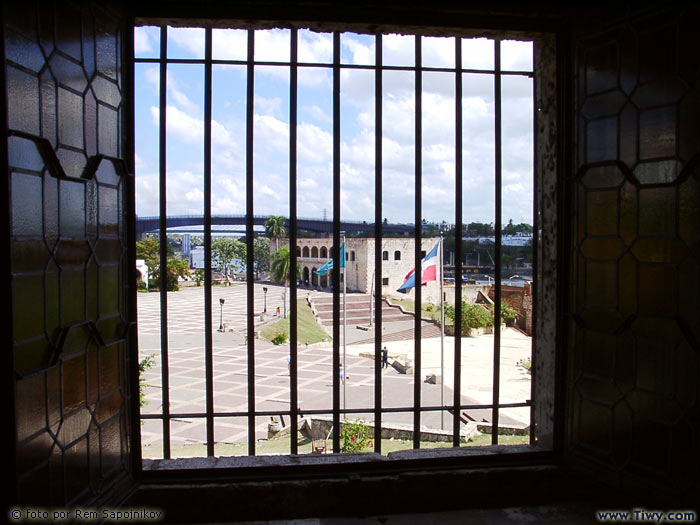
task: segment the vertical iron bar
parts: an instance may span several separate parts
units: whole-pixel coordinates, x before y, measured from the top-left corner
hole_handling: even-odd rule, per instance
[[[290,273],[294,276],[290,281],[290,387],[291,454],[298,454],[297,436],[298,430],[298,374],[297,361],[298,357],[297,308],[297,256],[296,252],[297,238],[297,144],[297,74],[298,34],[297,29],[292,29],[291,34],[290,65],[290,141],[289,146],[290,156],[289,165],[290,203],[289,238],[290,262]]]
[[[254,171],[253,158],[254,102],[254,30],[248,29],[247,70],[246,127],[246,257],[247,301],[247,369],[248,391],[248,445],[249,455],[255,455],[255,352],[254,333],[255,329],[254,320],[254,205],[253,195]]]
[[[422,274],[422,257],[421,253],[422,247],[422,207],[422,69],[421,36],[416,34],[415,39],[415,162],[414,168],[415,172],[415,228],[414,235],[415,239],[414,262],[415,295],[414,318],[414,384],[413,439],[413,449],[420,449],[421,392],[421,342],[422,292],[421,288]]]
[[[160,277],[159,281],[161,333],[161,368],[163,431],[163,455],[165,459],[169,459],[171,454],[170,439],[169,370],[168,349],[167,268],[167,231],[166,224],[167,214],[166,181],[167,176],[166,165],[166,119],[167,97],[167,26],[162,26],[160,31],[159,126],[159,256]]]
[[[340,385],[339,372],[340,358],[340,328],[339,324],[340,296],[340,199],[340,33],[334,31],[333,36],[333,234],[334,258],[332,274],[333,290],[333,437],[333,453],[340,453]],[[348,373],[344,369],[344,379]]]
[[[455,80],[455,196],[456,200],[455,215],[455,258],[454,262],[455,288],[454,364],[453,403],[453,446],[457,448],[460,444],[461,410],[461,351],[462,285],[462,232],[463,216],[462,203],[463,199],[462,170],[462,75],[462,38],[456,37],[455,42],[456,73]]]
[[[128,390],[129,422],[131,426],[130,438],[131,454],[130,464],[132,472],[138,480],[142,467],[142,451],[140,422],[139,372],[138,368],[139,356],[137,326],[137,275],[135,267],[136,253],[135,221],[136,217],[135,202],[135,167],[134,163],[135,143],[135,95],[134,82],[135,74],[133,41],[134,37],[134,18],[128,15],[125,25],[125,37],[121,47],[126,64],[123,84],[125,91],[123,102],[122,121],[125,131],[122,155],[127,165],[128,176],[126,177],[124,191],[125,214],[127,247],[127,284],[124,288],[127,292],[127,321],[131,327],[127,334]],[[0,27],[0,56],[5,56],[2,48],[4,41]],[[6,331],[13,341],[11,323]],[[14,393],[12,388],[12,393],[4,398],[9,400],[13,399]],[[6,142],[3,142],[2,156],[6,153]],[[12,468],[8,468],[7,476],[14,474]],[[3,114],[0,119],[5,124],[4,111],[0,110]],[[9,366],[9,370],[14,370],[14,366]],[[7,137],[5,128],[3,137]],[[0,80],[1,86],[5,84]],[[6,426],[14,428],[11,424]],[[4,209],[10,209],[9,205]]]
[[[494,47],[495,57],[494,91],[495,117],[495,282],[494,315],[493,323],[494,327],[494,353],[493,376],[492,444],[498,444],[499,409],[500,379],[500,350],[501,332],[500,328],[501,308],[501,267],[502,203],[501,187],[502,181],[502,115],[501,92],[501,65],[500,40],[496,38]]]
[[[538,272],[538,252],[539,240],[538,229],[540,221],[538,215],[538,202],[539,190],[538,177],[536,172],[539,165],[537,161],[538,142],[537,123],[538,109],[537,69],[538,65],[535,50],[539,40],[535,39],[533,43],[533,74],[532,78],[533,86],[533,204],[533,216],[532,269],[531,300],[532,309],[531,328],[531,382],[530,405],[530,434],[529,439],[530,445],[534,445],[536,437],[535,428],[535,400],[537,379],[536,366],[535,343],[537,335],[537,306]]]
[[[375,226],[375,251],[374,255],[375,267],[375,281],[374,285],[375,295],[375,314],[376,318],[375,329],[375,402],[374,425],[375,433],[374,438],[375,452],[381,455],[382,403],[382,258],[382,127],[382,93],[383,89],[382,54],[382,33],[377,33],[375,40]]]
[[[214,444],[213,357],[212,316],[211,243],[212,239],[211,232],[211,167],[212,159],[211,154],[212,140],[212,28],[205,28],[204,103],[204,164],[203,168],[204,182],[204,255],[205,273],[204,277],[205,361],[206,416],[207,456],[214,456]]]

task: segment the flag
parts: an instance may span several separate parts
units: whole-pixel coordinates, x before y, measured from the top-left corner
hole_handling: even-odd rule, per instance
[[[318,269],[313,271],[318,275],[324,276],[333,269],[333,258],[330,258],[324,265]],[[342,243],[340,250],[340,267],[343,268],[346,266],[345,261],[345,243]]]
[[[421,263],[422,274],[421,277],[421,284],[426,284],[427,282],[437,280],[437,266],[439,257],[438,252],[439,243],[437,243],[433,249],[425,256]],[[415,268],[408,273],[404,279],[404,281],[397,291],[401,293],[408,293],[415,285]]]

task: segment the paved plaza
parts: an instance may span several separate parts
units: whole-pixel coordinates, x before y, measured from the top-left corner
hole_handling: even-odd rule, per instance
[[[174,414],[201,413],[206,411],[204,337],[204,287],[192,287],[168,293],[168,341],[170,412]],[[248,411],[246,325],[247,300],[245,283],[235,283],[232,287],[212,287],[213,378],[215,412],[239,412]],[[273,345],[264,339],[255,339],[255,409],[263,411],[289,411],[290,383],[288,368],[289,345]],[[332,344],[328,342],[298,347],[298,393],[300,410],[332,410]],[[366,341],[374,335],[350,326],[347,335],[345,392],[341,389],[341,407],[344,396],[347,408],[374,408],[374,360],[362,355],[374,354],[374,344]],[[139,356],[155,355],[155,366],[145,373],[147,405],[141,409],[143,414],[160,413],[162,409],[160,354],[160,293],[140,293],[138,297]],[[462,404],[491,403],[491,384],[493,376],[493,335],[462,338]],[[530,338],[512,329],[502,331],[501,360],[501,402],[522,402],[530,398],[530,376],[517,362],[530,356]],[[382,404],[384,408],[409,407],[413,404],[414,376],[399,373],[395,368],[382,369]],[[403,321],[384,325],[383,338],[391,356],[413,357],[413,322]],[[207,442],[205,418],[175,418],[171,421],[171,444],[182,445]],[[262,284],[255,283],[255,303],[256,325],[275,320],[277,307],[282,311],[283,286],[264,284],[269,289],[265,298]],[[215,418],[215,441],[221,443],[242,443],[248,440],[247,417],[231,418]],[[422,378],[431,373],[440,374],[440,337],[424,337],[422,341]],[[446,405],[452,402],[454,338],[445,336],[444,355],[445,386],[444,397]],[[157,445],[162,443],[162,422],[148,419],[141,427],[142,444]],[[442,418],[445,430],[452,431],[452,416],[446,413],[428,412],[421,415],[421,425],[439,430]],[[441,405],[441,385],[421,382],[421,394],[423,406]],[[501,410],[501,424],[527,424],[529,408]],[[384,413],[383,422],[392,425],[412,425],[413,413]],[[269,417],[257,417],[256,439],[266,439]],[[469,413],[477,420],[490,421],[490,410],[480,410]],[[310,292],[299,289],[298,297],[303,298]],[[362,418],[371,422],[373,414],[362,414]],[[269,314],[261,316],[265,305]],[[436,335],[426,327],[426,335]],[[217,331],[222,323],[226,331]],[[219,298],[225,299],[222,309]]]

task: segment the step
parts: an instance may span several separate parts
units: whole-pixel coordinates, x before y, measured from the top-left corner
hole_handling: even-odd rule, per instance
[[[382,324],[387,323],[404,321],[408,321],[414,318],[410,316],[400,315],[394,316],[382,316]],[[357,317],[347,317],[347,323],[352,325],[361,324],[367,324],[370,322],[370,318],[367,314],[367,316]],[[333,326],[333,319],[321,319],[321,323],[325,326]],[[343,320],[342,315],[339,320],[342,325]]]

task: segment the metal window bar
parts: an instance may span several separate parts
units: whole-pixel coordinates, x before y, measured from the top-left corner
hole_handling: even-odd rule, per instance
[[[168,340],[167,278],[167,260],[167,232],[165,219],[167,214],[166,184],[167,186],[166,159],[167,152],[166,147],[167,134],[166,126],[167,88],[167,27],[162,27],[160,33],[159,94],[159,237],[160,260],[159,265],[161,269],[160,276],[160,313],[161,345],[161,366],[163,425],[163,455],[165,459],[169,459],[171,455],[170,436],[170,420]]]
[[[500,328],[501,308],[501,270],[502,196],[502,124],[501,81],[500,71],[501,67],[501,52],[500,39],[495,39],[494,46],[494,58],[495,74],[494,78],[495,158],[495,221],[494,225],[495,241],[495,284],[494,313],[493,319],[494,335],[493,380],[492,387],[493,391],[492,428],[492,445],[498,444],[499,411],[498,407],[500,391],[500,348],[501,332]]]
[[[439,68],[422,65],[421,36],[415,36],[415,66],[384,66],[382,59],[382,34],[376,34],[375,65],[340,64],[340,33],[333,32],[333,64],[303,63],[297,62],[298,30],[291,30],[290,62],[254,61],[255,30],[248,30],[248,60],[213,60],[212,55],[212,29],[205,29],[205,59],[180,59],[167,57],[167,26],[160,27],[160,58],[134,58],[135,63],[159,64],[159,234],[161,240],[167,239],[167,146],[167,65],[182,63],[205,65],[204,137],[205,331],[206,413],[170,413],[169,382],[167,272],[161,272],[160,284],[162,412],[158,414],[141,414],[141,420],[162,420],[163,458],[171,458],[170,421],[174,418],[206,418],[207,455],[214,456],[214,422],[216,418],[248,417],[248,453],[255,455],[255,418],[259,416],[290,415],[293,434],[298,430],[297,419],[303,415],[326,414],[329,410],[307,410],[302,413],[298,407],[298,378],[297,285],[293,278],[290,288],[290,409],[286,411],[255,411],[255,343],[253,337],[247,337],[248,393],[248,410],[235,412],[216,412],[213,403],[213,358],[211,286],[211,168],[212,66],[218,64],[247,66],[246,127],[246,195],[247,333],[254,333],[254,210],[253,185],[254,69],[256,65],[288,65],[290,69],[290,214],[289,225],[290,247],[297,246],[297,73],[299,67],[332,67],[333,79],[333,241],[334,245],[333,294],[333,452],[340,453],[340,415],[371,413],[375,418],[375,452],[381,452],[381,422],[383,413],[413,413],[414,448],[420,448],[420,413],[453,409],[453,446],[459,446],[460,410],[492,409],[492,444],[498,444],[499,409],[533,407],[532,399],[522,403],[500,403],[500,352],[502,195],[502,121],[501,78],[505,75],[534,77],[534,73],[525,71],[501,71],[500,39],[494,39],[494,70],[462,69],[461,38],[455,38],[455,68]],[[381,350],[382,314],[381,306],[382,266],[382,79],[383,71],[414,71],[415,79],[415,198],[414,264],[419,276],[422,257],[422,74],[426,71],[442,71],[455,73],[455,232],[455,275],[461,279],[463,246],[462,175],[462,75],[466,73],[494,75],[495,173],[495,278],[493,399],[491,404],[462,405],[461,400],[461,322],[455,325],[454,396],[452,405],[421,406],[421,381],[414,382],[414,402],[412,407],[382,408]],[[342,69],[367,69],[375,72],[375,248],[375,406],[371,408],[341,408],[339,368],[340,364],[340,138],[340,73]],[[421,315],[416,315],[414,321],[415,378],[421,376]],[[461,286],[455,286],[455,318],[461,319]],[[167,268],[167,242],[160,242],[160,266]],[[418,283],[415,289],[416,312],[420,312],[421,288]],[[295,270],[297,261],[296,250],[290,249],[291,268]],[[297,441],[292,440],[291,453],[298,453]],[[536,202],[533,198],[534,221],[537,221]],[[536,223],[533,244],[538,242]],[[534,443],[534,433],[531,426],[530,441]],[[537,289],[533,282],[533,300]]]
[[[461,284],[462,266],[462,225],[463,221],[462,204],[463,199],[462,170],[462,78],[463,74],[461,70],[462,62],[462,40],[456,37],[455,42],[455,182],[455,313],[456,321],[462,318],[462,288]],[[453,392],[453,447],[460,447],[460,432],[461,422],[459,405],[461,405],[461,348],[462,322],[455,321],[454,328],[454,369]]]
[[[415,152],[415,182],[414,213],[415,217],[414,240],[415,295],[414,300],[414,389],[413,434],[413,449],[420,449],[421,389],[422,385],[421,378],[421,311],[422,300],[421,279],[422,273],[421,264],[422,258],[421,254],[422,246],[422,163],[422,65],[421,38],[418,34],[415,38],[415,112],[414,116],[415,122],[414,148]]]
[[[298,34],[297,29],[292,29],[291,34],[290,65],[290,90],[289,159],[290,214],[289,224],[290,270],[294,276],[290,283],[290,406],[291,436],[298,436],[298,431],[298,360],[297,273],[297,255],[296,251],[297,239],[297,103],[297,80],[298,72],[297,65],[298,43]],[[290,442],[290,454],[298,454],[298,440],[293,438]]]
[[[255,330],[254,321],[254,203],[253,195],[254,183],[254,143],[253,139],[254,123],[254,30],[248,29],[247,47],[248,58],[247,69],[246,119],[246,242],[247,304],[247,368],[248,390],[248,445],[249,455],[255,455],[255,341],[253,335]]]
[[[206,424],[207,448],[207,456],[214,456],[214,444],[215,440],[214,429],[213,352],[212,317],[212,278],[211,255],[212,251],[211,218],[211,207],[212,121],[212,28],[205,28],[204,101],[204,164],[203,168],[204,182],[204,242],[205,284],[204,291],[205,325],[205,379],[207,420]]]
[[[382,60],[382,36],[379,32],[375,37],[375,251],[374,255],[375,273],[374,289],[375,293],[374,303],[375,321],[375,378],[375,402],[374,417],[375,423],[374,444],[376,453],[381,454],[382,399],[382,269],[382,137],[383,133],[382,104],[383,77]]]
[[[333,36],[333,98],[332,102],[333,120],[333,232],[334,260],[332,273],[333,291],[333,364],[332,368],[333,380],[333,453],[340,453],[340,356],[340,268],[340,185],[341,181],[340,174],[340,33],[334,31]],[[344,378],[348,371],[343,370]]]

